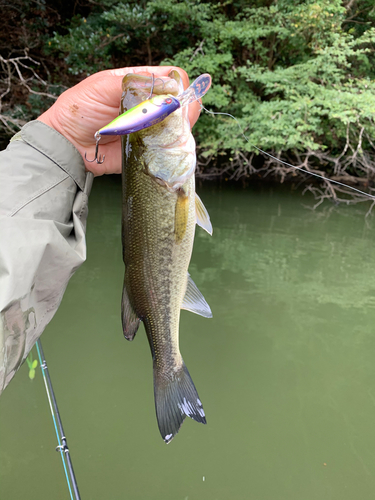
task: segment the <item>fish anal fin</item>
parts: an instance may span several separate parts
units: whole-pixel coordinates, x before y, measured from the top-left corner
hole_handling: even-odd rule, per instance
[[[196,219],[196,223],[211,235],[212,235],[213,231],[213,230],[209,215],[203,203],[197,194],[195,194]]]
[[[211,310],[208,304],[199,290],[188,273],[186,292],[182,303],[181,308],[197,314],[207,318],[211,318],[212,314]]]
[[[123,289],[122,300],[122,319],[123,331],[124,335],[127,340],[132,341],[138,329],[141,320],[139,318],[131,305],[125,285]]]
[[[177,198],[175,210],[175,239],[177,244],[181,243],[186,232],[189,212],[189,198],[181,188],[177,192]]]
[[[178,432],[184,420],[187,416],[200,423],[206,424],[206,420],[204,410],[193,382],[187,369],[183,361],[180,369],[176,370],[172,376],[163,374],[154,363],[154,389],[156,413],[159,429],[162,437],[166,443],[169,443]]]

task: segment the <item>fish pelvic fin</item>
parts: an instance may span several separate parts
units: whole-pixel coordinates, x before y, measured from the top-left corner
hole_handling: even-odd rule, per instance
[[[128,294],[124,283],[122,298],[122,319],[123,331],[124,335],[127,340],[132,341],[134,338],[139,326],[141,320],[137,315],[132,306],[130,302]]]
[[[184,420],[187,416],[200,423],[206,424],[206,420],[204,410],[193,382],[187,369],[183,361],[180,369],[173,374],[173,378],[169,375],[162,374],[154,362],[154,391],[156,412],[159,429],[164,442],[169,443],[178,432]]]
[[[187,281],[187,285],[185,295],[182,303],[181,308],[207,318],[212,318],[212,313],[210,307],[206,301],[196,285],[193,281],[188,273]]]
[[[203,203],[197,194],[195,192],[195,197],[196,219],[196,223],[205,230],[208,234],[212,235],[213,231],[213,230],[209,215]]]

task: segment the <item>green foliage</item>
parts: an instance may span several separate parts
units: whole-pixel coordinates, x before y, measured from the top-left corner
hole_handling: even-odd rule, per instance
[[[122,2],[107,0],[102,3],[104,11],[91,13],[87,18],[77,16],[72,19],[66,35],[55,32],[54,37],[47,44],[47,52],[64,58],[70,72],[76,75],[83,73],[87,75],[113,66],[115,60],[117,64],[132,65],[158,64],[167,56],[174,56],[176,52],[194,43],[195,38],[192,34],[198,21],[203,17],[209,17],[210,5],[202,5],[195,2],[185,2],[179,3],[172,0],[164,1],[160,0],[135,2]]]
[[[38,365],[38,361],[33,359],[32,353],[30,351],[30,353],[26,359],[29,369],[29,376],[30,380],[33,380],[35,377],[35,370]]]
[[[329,150],[335,154],[344,147],[348,126],[352,125],[351,134],[355,137],[363,125],[370,136],[374,133],[375,89],[373,66],[373,46],[375,39],[375,29],[370,28],[357,38],[343,30],[341,26],[346,12],[339,1],[303,2],[294,6],[289,2],[279,2],[268,7],[244,9],[233,21],[227,21],[224,16],[219,16],[212,22],[217,30],[202,29],[203,49],[195,53],[195,47],[179,53],[171,62],[181,65],[194,75],[205,70],[211,72],[216,83],[205,101],[217,110],[231,113],[237,117],[249,140],[246,145],[236,130],[237,125],[227,120],[217,125],[215,136],[204,134],[208,119],[201,122],[201,145],[210,154],[230,147],[232,154],[239,149],[252,151],[252,144],[268,151],[309,150]]]
[[[271,152],[286,153],[290,151],[325,151],[332,155],[339,155],[348,140],[355,143],[364,127],[363,139],[373,137],[375,102],[374,45],[375,40],[374,13],[370,2],[366,3],[360,14],[365,21],[356,21],[357,9],[348,12],[339,0],[316,0],[293,2],[286,0],[271,3],[259,1],[252,4],[242,1],[212,2],[164,0],[144,0],[140,2],[106,0],[101,11],[94,12],[86,18],[74,18],[66,35],[56,34],[49,42],[49,50],[64,56],[72,74],[91,73],[114,65],[157,64],[173,64],[183,67],[192,78],[209,71],[213,79],[213,87],[205,98],[205,105],[215,111],[230,113],[237,117],[249,140],[245,142],[239,131],[237,123],[228,118],[203,115],[196,127],[201,155],[213,157],[224,154],[234,155],[239,152],[254,151],[253,145]],[[369,142],[365,140],[360,146],[369,148]]]
[[[160,64],[173,64],[183,67],[192,78],[209,71],[213,79],[213,87],[204,99],[205,106],[214,111],[230,113],[237,118],[249,141],[244,140],[235,121],[228,118],[203,114],[195,128],[201,158],[248,158],[259,152],[252,146],[286,157],[299,158],[307,153],[321,159],[329,159],[325,166],[318,167],[329,172],[336,157],[357,176],[369,173],[356,161],[371,150],[374,133],[375,89],[374,51],[375,35],[375,11],[372,0],[349,2],[347,7],[339,0],[282,0],[264,1],[227,0],[222,2],[191,0],[105,0],[99,4],[91,4],[86,14],[75,15],[65,26],[61,25],[45,43],[45,53],[50,60],[58,61],[57,70],[50,77],[56,83],[61,82],[61,74],[69,74],[76,79],[109,67]]]
[[[100,16],[94,15],[90,17],[90,23],[87,23],[86,18],[74,17],[68,30],[68,34],[64,35],[55,34],[52,40],[49,40],[46,49],[46,54],[58,54],[58,58],[63,58],[70,73],[74,75],[78,75],[83,73],[87,75],[94,73],[106,67],[110,67],[110,61],[109,48],[111,41],[111,30],[108,28],[103,28],[100,22],[101,20]]]
[[[52,104],[56,98],[69,83],[65,77],[66,71],[61,66],[65,63],[55,58],[48,58],[43,52],[44,45],[53,33],[53,28],[63,20],[71,17],[71,13],[75,10],[84,10],[73,0],[55,0],[51,3],[44,0],[14,0],[2,4],[2,15],[0,20],[0,144],[5,148],[9,137],[19,130],[28,121],[34,119]]]

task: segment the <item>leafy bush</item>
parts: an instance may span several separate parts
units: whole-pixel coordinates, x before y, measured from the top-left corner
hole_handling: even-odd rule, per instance
[[[372,147],[374,134],[375,90],[374,58],[375,26],[375,11],[371,0],[351,1],[346,8],[340,0],[313,0],[292,2],[288,0],[247,2],[243,0],[229,0],[225,2],[186,0],[151,0],[131,1],[105,0],[98,6],[92,7],[87,16],[75,15],[65,29],[60,29],[44,44],[47,57],[57,59],[73,77],[82,77],[108,67],[159,64],[176,64],[186,69],[192,78],[209,71],[213,79],[213,87],[204,99],[204,103],[210,110],[235,115],[249,142],[244,140],[235,121],[227,117],[203,114],[196,127],[201,164],[210,162],[211,172],[230,172],[235,179],[262,169],[266,172],[271,168],[285,176],[290,169],[283,170],[272,161],[261,160],[256,147],[309,168],[326,172],[337,177],[350,175],[371,181],[374,170]],[[51,78],[58,81],[56,73]]]
[[[51,105],[57,97],[71,82],[65,78],[60,61],[46,57],[43,51],[45,43],[53,34],[53,27],[67,17],[71,17],[76,4],[75,0],[56,0],[47,3],[46,0],[14,0],[2,4],[2,15],[0,19],[0,117],[1,145],[5,146],[9,137],[17,131],[28,121],[35,118],[43,111]],[[81,12],[90,12],[83,8]]]

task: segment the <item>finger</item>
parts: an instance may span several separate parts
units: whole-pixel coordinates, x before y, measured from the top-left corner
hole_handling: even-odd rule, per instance
[[[186,72],[182,68],[174,66],[141,66],[137,67],[125,67],[102,71],[91,76],[81,82],[83,92],[90,95],[95,104],[100,100],[112,109],[113,118],[117,115],[122,92],[122,80],[125,75],[130,74],[153,74],[158,77],[168,76],[171,70],[175,70],[180,74],[185,90],[189,85],[189,78]],[[200,116],[200,106],[199,102],[193,102],[189,107],[189,121],[192,128]]]
[[[99,96],[100,96],[103,102],[112,107],[118,107],[122,92],[122,80],[125,75],[137,73],[138,74],[153,74],[157,77],[167,76],[173,70],[177,70],[180,75],[185,89],[189,86],[189,79],[187,73],[181,68],[173,66],[141,66],[139,67],[131,67],[119,68],[111,70],[105,70],[89,77],[81,83],[92,90],[89,91]]]
[[[132,73],[136,73],[140,74],[143,73],[150,74],[154,73],[156,77],[168,76],[172,70],[176,70],[180,75],[183,82],[184,89],[188,88],[189,84],[189,79],[188,75],[185,70],[179,67],[173,66],[145,66],[141,67],[133,67],[119,68],[112,70],[107,71],[112,74],[112,76],[118,77],[122,79],[126,74]],[[201,107],[198,101],[189,105],[189,120],[191,128],[192,128],[198,119],[201,111]]]
[[[182,68],[173,66],[141,66],[139,67],[131,67],[119,68],[111,70],[106,70],[113,76],[122,77],[129,73],[146,73],[151,75],[153,73],[157,76],[167,76],[173,70],[177,70],[181,77],[184,85],[185,90],[189,85],[189,78],[186,72]]]

